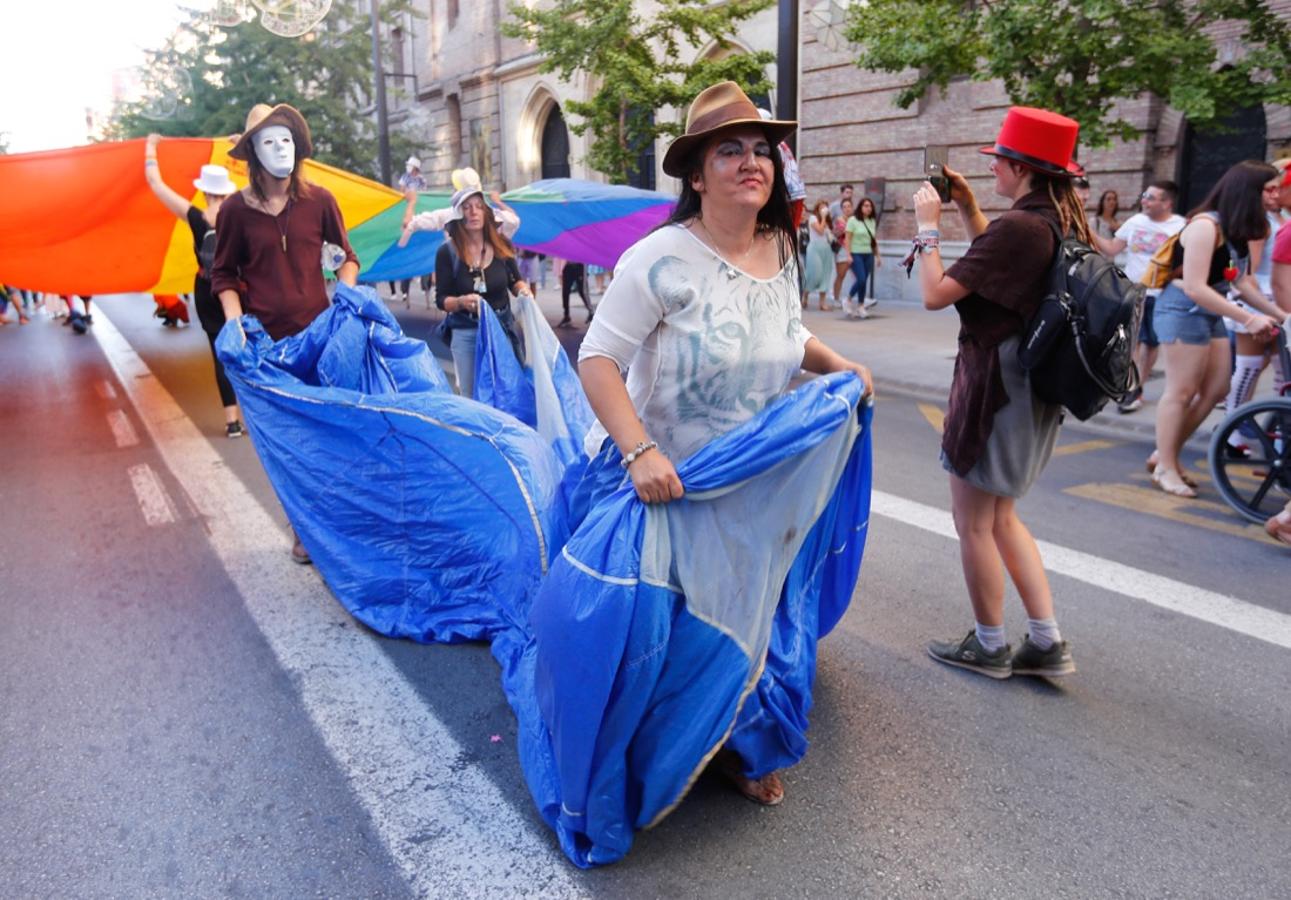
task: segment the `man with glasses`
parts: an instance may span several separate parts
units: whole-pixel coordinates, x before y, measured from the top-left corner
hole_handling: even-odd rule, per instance
[[[1163,243],[1184,228],[1187,219],[1173,212],[1178,185],[1168,180],[1158,180],[1150,183],[1140,196],[1141,211],[1127,219],[1119,228],[1112,239],[1106,239],[1094,234],[1092,238],[1097,249],[1109,258],[1126,251],[1125,273],[1131,281],[1138,282],[1146,271],[1150,260]],[[1146,294],[1134,361],[1144,381],[1148,378],[1156,359],[1159,343],[1152,322],[1154,303],[1159,290],[1149,290]],[[1142,386],[1125,398],[1118,406],[1120,413],[1130,413],[1142,407]]]

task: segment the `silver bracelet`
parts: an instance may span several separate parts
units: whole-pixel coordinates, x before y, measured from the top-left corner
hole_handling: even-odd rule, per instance
[[[658,444],[652,440],[647,442],[638,442],[634,449],[624,456],[621,462],[621,467],[625,470],[642,455],[646,452],[653,449],[657,449]]]
[[[158,162],[156,158],[145,158],[145,167],[153,166],[157,166]]]

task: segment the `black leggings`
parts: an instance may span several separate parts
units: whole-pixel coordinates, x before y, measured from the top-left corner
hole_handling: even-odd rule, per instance
[[[571,290],[576,290],[581,298],[584,305],[590,313],[591,309],[587,294],[586,285],[586,272],[584,264],[566,263],[562,271],[562,301],[564,316],[568,318],[570,311],[570,298]]]
[[[236,406],[237,400],[232,385],[228,379],[221,361],[216,353],[215,344],[218,333],[214,334],[206,330],[205,332],[211,347],[212,356],[214,363],[217,384],[223,407]]]

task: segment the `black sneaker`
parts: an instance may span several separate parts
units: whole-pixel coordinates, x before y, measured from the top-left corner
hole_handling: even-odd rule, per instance
[[[240,421],[234,421],[226,424],[226,436],[231,439],[242,438],[245,434],[244,427]]]
[[[556,327],[560,328],[569,327],[572,325],[572,319],[567,315],[562,318]]]
[[[1028,634],[1018,651],[1012,658],[1012,670],[1014,674],[1050,677],[1060,677],[1076,673],[1076,669],[1068,642],[1062,641],[1056,643],[1046,650],[1042,650],[1031,641]]]
[[[934,659],[945,664],[971,670],[995,679],[1008,679],[1013,673],[1010,645],[1006,645],[993,653],[987,653],[980,644],[974,631],[970,631],[965,638],[957,642],[931,642],[928,646],[928,653]]]

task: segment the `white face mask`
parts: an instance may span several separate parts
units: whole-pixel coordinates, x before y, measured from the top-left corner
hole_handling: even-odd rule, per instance
[[[270,175],[276,178],[288,178],[294,169],[295,153],[294,139],[289,128],[277,124],[260,129],[252,139],[257,158]]]

